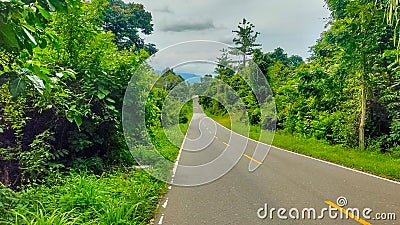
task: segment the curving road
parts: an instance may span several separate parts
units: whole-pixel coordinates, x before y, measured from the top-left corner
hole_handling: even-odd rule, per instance
[[[242,225],[265,224],[385,224],[400,224],[400,187],[399,183],[387,180],[339,166],[286,151],[278,148],[272,147],[264,163],[252,158],[257,142],[253,141],[228,130],[211,119],[206,117],[196,99],[194,99],[194,115],[190,125],[177,162],[181,166],[175,167],[172,179],[175,184],[203,184],[207,179],[219,177],[217,175],[239,161],[228,173],[212,182],[194,187],[170,186],[169,190],[160,203],[159,212],[154,220],[154,224],[198,225],[209,224],[235,224]],[[261,165],[255,172],[249,172],[249,163]],[[203,168],[199,166],[211,162],[218,162]],[[350,208],[357,208],[360,213],[357,217],[357,211]],[[386,220],[376,220],[381,217],[386,217]],[[315,215],[311,209],[315,208]],[[396,220],[389,218],[395,216]],[[317,218],[324,215],[322,219]]]

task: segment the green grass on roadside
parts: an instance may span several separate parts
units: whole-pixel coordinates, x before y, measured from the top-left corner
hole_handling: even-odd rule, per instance
[[[131,168],[125,168],[107,172],[100,176],[89,174],[72,172],[68,175],[60,175],[55,183],[49,181],[47,185],[43,184],[19,192],[15,192],[5,187],[0,186],[0,224],[38,224],[42,225],[87,224],[148,224],[155,214],[161,197],[167,190],[167,184],[153,177],[144,170]],[[179,148],[171,143],[166,136],[162,128],[155,128],[154,132],[156,141],[155,146],[162,155],[171,161],[175,160],[179,152]],[[189,101],[181,116],[187,117],[187,121],[178,125],[185,134],[193,113],[192,105]]]
[[[338,145],[332,145],[322,140],[317,140],[312,138],[300,137],[293,134],[284,133],[283,131],[277,131],[274,136],[273,145],[287,150],[338,164],[355,169],[391,179],[400,180],[400,158],[395,158],[390,155],[374,151],[362,151],[358,149],[345,147]],[[224,116],[217,116],[210,114],[210,112],[206,110],[207,115],[222,125],[230,129],[231,125],[230,119],[228,115]],[[261,131],[259,126],[251,126],[249,135],[251,139],[259,140],[260,133]]]
[[[296,136],[292,134],[287,134],[278,131],[274,137],[273,145],[281,148],[302,154],[316,158],[328,161],[348,167],[380,176],[396,180],[400,180],[400,159],[391,157],[389,154],[385,154],[373,151],[362,151],[358,149],[345,147],[338,145],[331,145],[323,141]]]
[[[183,134],[186,134],[188,128],[193,115],[193,102],[194,101],[190,100],[183,106],[180,112],[180,120],[179,125],[180,129]]]
[[[208,110],[205,110],[205,114],[209,117],[216,121],[225,127],[229,129],[231,129],[231,121],[229,115],[225,114],[226,115],[215,115],[211,114]]]
[[[0,188],[1,203],[4,211],[1,215],[0,220],[0,224],[115,224],[146,224],[153,216],[157,206],[160,196],[166,191],[166,184],[153,178],[143,170],[137,170],[132,169],[125,171],[116,171],[101,176],[73,173],[64,178],[63,184],[49,187],[49,186],[42,185],[19,192],[13,192],[5,188]]]

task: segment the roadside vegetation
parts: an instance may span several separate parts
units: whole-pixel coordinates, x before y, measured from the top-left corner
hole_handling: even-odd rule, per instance
[[[147,224],[154,216],[160,196],[166,191],[166,184],[154,178],[139,167],[128,148],[123,134],[121,114],[125,92],[128,85],[133,85],[136,106],[145,109],[146,123],[145,129],[133,140],[140,150],[140,142],[148,132],[154,145],[169,160],[174,161],[179,151],[166,137],[160,124],[162,104],[171,89],[184,79],[170,71],[166,71],[146,99],[144,91],[148,84],[154,84],[159,77],[156,72],[142,77],[135,73],[138,68],[156,49],[154,44],[146,43],[142,37],[153,32],[152,15],[140,4],[127,4],[119,0],[96,0],[90,1],[60,0],[40,1],[29,4],[18,0],[0,1],[0,174],[0,224]],[[178,124],[168,124],[168,126],[180,126],[185,133],[192,114],[192,106],[189,101],[181,111]],[[160,82],[168,84],[159,86]]]
[[[166,184],[154,178],[139,167],[126,143],[132,144],[141,155],[145,151],[144,142],[148,134],[151,142],[164,157],[173,162],[178,154],[180,146],[172,144],[164,130],[174,130],[173,138],[179,141],[187,130],[193,113],[193,102],[189,101],[180,109],[167,97],[178,84],[183,82],[182,90],[186,88],[183,78],[167,67],[160,75],[154,71],[144,74],[136,73],[148,57],[157,50],[154,44],[146,42],[144,38],[153,32],[152,15],[140,4],[124,2],[120,0],[56,0],[40,1],[0,0],[0,224],[148,224],[155,213],[160,196],[166,192]],[[288,56],[281,47],[271,52],[263,52],[257,42],[256,26],[244,19],[240,22],[233,40],[235,48],[222,49],[213,81],[202,87],[203,81],[213,78],[207,74],[200,84],[191,85],[192,89],[205,88],[209,96],[218,96],[233,108],[245,111],[236,102],[241,99],[246,109],[251,138],[256,138],[262,130],[277,131],[274,141],[276,146],[395,179],[400,179],[400,73],[397,16],[397,2],[382,0],[325,0],[331,12],[327,28],[311,50],[311,57],[305,61],[299,56]],[[131,86],[130,102],[136,110],[132,110],[132,118],[146,117],[145,125],[131,128],[136,132],[126,141],[122,124],[125,92]],[[228,127],[231,121],[222,103],[202,96],[199,100],[207,114]],[[252,65],[256,65],[269,83],[258,82],[255,91],[241,76],[253,77]],[[217,80],[229,85],[239,96],[227,95],[226,89],[216,84]],[[261,109],[266,109],[270,114],[263,118]],[[259,102],[256,98],[264,94],[266,98]],[[270,117],[276,108],[276,117]],[[231,60],[232,54],[240,59]],[[170,115],[179,115],[177,120]]]
[[[365,1],[327,0],[326,3],[331,12],[327,26],[327,30],[323,32],[315,45],[311,47],[311,57],[305,60],[295,55],[289,57],[281,47],[271,52],[262,52],[257,41],[258,32],[255,25],[244,19],[235,31],[234,48],[221,50],[221,56],[218,60],[218,66],[215,70],[214,78],[224,82],[234,89],[238,97],[234,99],[217,81],[210,84],[206,92],[207,96],[217,96],[213,99],[202,96],[200,101],[206,113],[228,127],[229,123],[242,120],[242,123],[250,125],[250,137],[258,139],[261,130],[269,131],[278,130],[273,143],[280,147],[393,179],[399,179],[400,169],[399,165],[400,155],[400,107],[400,84],[398,54],[398,27],[388,22],[395,20],[393,14],[387,13],[387,5],[396,5],[392,2],[380,1]],[[270,86],[258,86],[252,89],[251,84],[245,81],[246,75],[252,66],[256,65],[266,78]],[[276,121],[263,117],[261,108],[267,100],[259,98],[260,93],[269,93],[273,94],[276,110]],[[228,119],[225,107],[241,108],[236,105],[239,98],[245,103],[248,121],[238,118]],[[222,104],[215,99],[228,99],[229,103]],[[240,60],[234,60],[240,51]],[[390,10],[398,10],[395,6]],[[275,122],[276,127],[271,126]]]
[[[383,154],[379,151],[371,149],[367,151],[363,151],[358,148],[353,148],[341,145],[333,145],[325,140],[319,140],[315,138],[306,137],[281,130],[277,130],[274,136],[272,145],[284,149],[315,158],[331,162],[351,168],[366,172],[383,177],[400,181],[400,157],[395,156],[388,154]],[[208,116],[227,128],[231,129],[231,122],[228,114],[219,115],[215,115],[206,110],[205,112]],[[251,125],[248,135],[251,138],[258,141],[265,142],[263,137],[260,138],[261,130],[260,126]]]

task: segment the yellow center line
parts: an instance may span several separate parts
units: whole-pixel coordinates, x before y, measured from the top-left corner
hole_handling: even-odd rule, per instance
[[[259,161],[246,154],[243,154],[244,156],[253,161],[259,164],[260,165],[263,163]]]
[[[352,219],[353,219],[358,222],[364,225],[372,225],[372,224],[354,215],[353,213],[349,212],[346,210],[342,208],[330,201],[325,201],[325,203],[337,209],[343,213],[347,215]]]
[[[226,146],[230,146],[228,143],[224,142],[223,142]]]

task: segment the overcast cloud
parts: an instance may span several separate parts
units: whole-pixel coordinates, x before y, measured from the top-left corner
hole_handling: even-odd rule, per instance
[[[154,43],[160,50],[181,42],[197,40],[207,40],[216,41],[232,45],[233,34],[231,30],[236,30],[239,22],[245,18],[256,26],[256,31],[260,32],[257,41],[264,51],[271,51],[280,46],[290,55],[299,55],[304,58],[310,57],[309,48],[315,44],[321,33],[324,29],[329,12],[324,5],[324,0],[249,0],[245,1],[232,0],[137,0],[133,2],[143,4],[146,10],[152,13],[154,26],[153,34],[144,37],[146,42]],[[176,52],[168,50],[166,55],[160,53],[158,57],[154,58],[155,66],[160,69],[167,66],[172,67],[174,63],[183,62],[184,58],[195,58],[199,56],[204,59],[214,59],[210,61],[216,61],[216,51],[221,50],[197,45],[191,47],[187,44],[178,46]],[[182,65],[175,71],[199,74],[213,73],[213,65],[200,65],[196,63]],[[185,52],[181,49],[183,45],[186,48]]]
[[[209,40],[222,42],[228,44],[232,44],[233,35],[232,30],[236,30],[239,22],[244,18],[253,23],[260,34],[257,41],[261,44],[264,51],[273,51],[276,47],[281,47],[290,55],[296,54],[304,58],[309,57],[309,47],[315,44],[321,33],[324,29],[329,12],[324,5],[324,0],[249,0],[245,1],[233,0],[137,0],[133,2],[144,4],[146,10],[152,12],[154,27],[154,31],[152,35],[144,37],[146,41],[156,44],[158,49],[162,49],[180,42],[195,40]]]
[[[181,19],[179,20],[172,20],[168,21],[168,20],[164,21],[161,23],[159,25],[160,30],[166,32],[170,31],[171,32],[179,32],[194,31],[198,31],[214,29],[215,27],[212,21],[210,20],[193,20]]]

